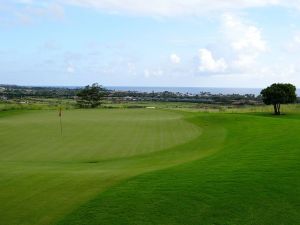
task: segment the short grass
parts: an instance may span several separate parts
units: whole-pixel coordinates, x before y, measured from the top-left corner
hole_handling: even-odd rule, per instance
[[[0,154],[1,161],[59,161],[78,162],[101,161],[107,159],[129,157],[136,155],[159,151],[183,143],[192,139],[199,135],[201,131],[198,127],[183,120],[181,115],[170,112],[159,112],[151,109],[143,110],[105,109],[107,110],[68,110],[63,112],[62,124],[63,126],[63,136],[61,136],[59,119],[57,111],[44,111],[28,112],[18,116],[12,116],[4,118],[0,120],[1,131],[0,135],[2,148]]]
[[[263,113],[207,113],[142,109],[103,109],[101,110],[72,110],[64,113],[64,135],[60,137],[56,112],[52,111],[41,111],[18,113],[5,112],[0,118],[0,136],[1,140],[0,163],[0,224],[17,224],[104,225],[150,225],[202,224],[207,225],[290,225],[299,224],[300,218],[300,115],[293,113],[278,117]]]
[[[109,186],[122,180],[143,172],[173,165],[188,160],[190,156],[186,156],[170,150],[182,145],[201,136],[202,130],[197,126],[184,120],[184,116],[173,112],[145,109],[104,109],[100,110],[72,110],[63,112],[63,135],[60,134],[58,111],[5,111],[0,114],[0,138],[1,142],[0,159],[0,224],[10,225],[15,224],[51,224],[62,217]]]

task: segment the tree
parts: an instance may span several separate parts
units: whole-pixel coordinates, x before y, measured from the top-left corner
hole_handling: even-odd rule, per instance
[[[77,97],[77,104],[82,108],[95,108],[101,105],[101,101],[105,94],[106,90],[102,87],[100,86],[96,83],[95,83],[90,86],[89,85],[87,86],[83,89],[78,92]]]
[[[296,93],[296,88],[294,85],[286,83],[286,84],[279,83],[275,83],[270,86],[266,88],[261,91],[262,98],[264,103],[268,105],[273,105],[274,107],[274,111],[275,115],[280,115],[280,108],[281,104],[293,103],[296,102],[297,98]]]

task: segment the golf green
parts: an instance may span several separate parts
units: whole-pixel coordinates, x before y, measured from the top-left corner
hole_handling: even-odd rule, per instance
[[[11,225],[35,224],[106,225],[180,224],[259,225],[285,225],[300,224],[300,115],[294,114],[276,117],[265,114],[234,114],[185,112],[148,109],[102,109],[98,110],[70,110],[63,113],[63,135],[60,134],[58,112],[52,111],[3,112],[0,116],[0,224]]]

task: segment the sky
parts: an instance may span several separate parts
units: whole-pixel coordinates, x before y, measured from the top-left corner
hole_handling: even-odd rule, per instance
[[[56,86],[81,86],[97,82],[105,86],[147,86],[202,87],[244,87],[261,88],[276,82],[288,82],[300,87],[300,0],[150,0],[0,0],[0,84]]]

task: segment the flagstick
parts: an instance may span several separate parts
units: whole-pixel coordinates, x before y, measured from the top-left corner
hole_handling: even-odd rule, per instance
[[[62,109],[60,106],[59,111],[60,123],[61,137],[63,134],[62,121],[62,117],[61,119],[62,115]]]

